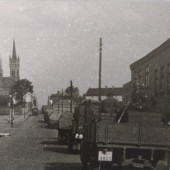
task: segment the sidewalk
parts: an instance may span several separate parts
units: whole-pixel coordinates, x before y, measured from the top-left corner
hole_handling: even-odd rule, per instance
[[[0,118],[0,134],[6,133],[10,133],[12,129],[16,127],[21,123],[33,113],[29,112],[25,114],[25,118],[24,119],[24,115],[16,115],[14,116],[14,120],[13,127],[11,127],[10,116],[8,115],[1,115]],[[0,136],[2,136],[1,134]]]

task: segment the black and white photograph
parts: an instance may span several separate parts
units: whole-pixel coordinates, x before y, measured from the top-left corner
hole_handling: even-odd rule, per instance
[[[0,170],[170,170],[170,0],[0,0]]]

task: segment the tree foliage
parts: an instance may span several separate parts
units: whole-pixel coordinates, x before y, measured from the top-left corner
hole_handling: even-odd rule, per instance
[[[23,79],[16,81],[12,87],[11,88],[10,93],[20,105],[21,104],[25,101],[23,100],[25,95],[25,94],[30,93],[32,94],[33,92],[33,87],[32,82],[31,82],[26,79]]]
[[[72,90],[72,93],[73,97],[78,97],[79,95],[79,91],[78,87],[76,87],[72,86],[72,89],[71,86],[69,86],[69,88],[68,86],[65,90],[65,92],[69,97],[71,93],[71,89]]]

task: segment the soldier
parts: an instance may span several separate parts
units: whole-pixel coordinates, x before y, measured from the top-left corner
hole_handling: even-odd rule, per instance
[[[108,97],[102,101],[102,108],[101,109],[102,113],[110,113],[112,117],[112,118],[116,118],[116,114],[118,111],[118,101],[114,98],[112,93],[110,93],[106,96]]]
[[[54,109],[53,108],[53,100],[51,98],[49,102],[50,104],[50,108]]]

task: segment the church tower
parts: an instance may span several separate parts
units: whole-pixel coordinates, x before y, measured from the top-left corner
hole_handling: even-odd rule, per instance
[[[20,75],[19,71],[20,67],[20,62],[19,55],[17,58],[15,43],[15,41],[13,41],[13,45],[12,58],[10,55],[9,59],[10,73],[10,77],[16,81],[20,79]]]

